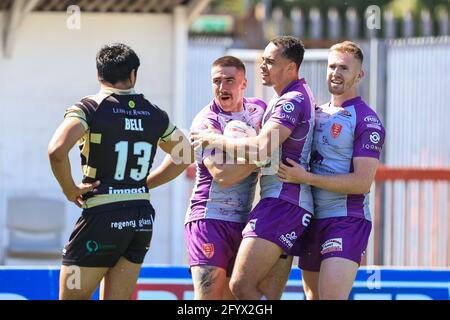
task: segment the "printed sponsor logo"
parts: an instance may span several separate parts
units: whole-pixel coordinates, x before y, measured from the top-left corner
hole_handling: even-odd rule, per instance
[[[283,111],[287,113],[292,113],[290,112],[294,111],[295,107],[293,103],[291,102],[286,102],[282,107]]]
[[[124,228],[136,228],[136,221],[134,220],[130,220],[128,221],[123,221],[115,222],[111,222],[111,229],[116,229],[121,230]]]
[[[370,135],[370,141],[375,144],[378,144],[379,143],[381,138],[379,133],[377,132],[372,132]]]
[[[333,123],[332,127],[331,128],[331,134],[334,139],[337,139],[341,133],[343,126],[341,124]]]
[[[291,115],[283,113],[282,112],[280,116],[282,119],[286,119],[294,124],[296,123],[296,118],[291,116]]]
[[[256,227],[256,225],[257,219],[252,219],[250,220],[249,220],[246,226],[242,232],[242,234],[248,233],[249,232],[255,231]]]
[[[296,101],[300,103],[302,103],[304,100],[305,99],[302,93],[301,92],[297,92],[297,94],[292,98]]]
[[[374,150],[380,152],[381,152],[381,149],[383,149],[379,146],[368,144],[363,144],[363,148],[369,150]]]
[[[93,253],[98,251],[99,249],[99,245],[96,241],[92,240],[88,240],[86,243],[86,248],[88,252]]]
[[[138,226],[141,228],[145,226],[146,225],[152,225],[153,221],[152,217],[151,219],[145,219],[141,218],[138,222]]]
[[[109,187],[108,193],[111,194],[141,194],[146,193],[148,192],[146,186],[139,188],[117,189],[112,188],[114,187]]]
[[[371,115],[364,117],[364,122],[369,123],[375,124],[377,125],[381,125],[381,123],[378,119],[378,118],[372,115]]]
[[[109,254],[107,253],[117,249],[117,245],[107,244],[101,244],[98,242],[94,240],[88,240],[85,245],[88,254],[101,255]]]
[[[379,130],[383,129],[380,127],[382,126],[380,126],[376,124],[366,124],[366,127],[369,128],[373,128]]]
[[[203,244],[202,245],[202,251],[206,258],[210,259],[211,258],[214,256],[214,244],[212,243],[205,243]]]
[[[132,109],[130,110],[128,110],[120,108],[112,108],[113,115],[114,114],[120,114],[136,116],[150,116],[151,114],[149,111]]]
[[[291,232],[284,235],[282,235],[278,238],[289,248],[292,248],[293,246],[293,242],[298,238],[294,230]]]
[[[332,252],[343,251],[343,243],[342,238],[333,238],[324,242],[322,245],[321,255]]]

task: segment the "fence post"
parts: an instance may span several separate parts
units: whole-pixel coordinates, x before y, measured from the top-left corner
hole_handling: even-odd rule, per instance
[[[407,11],[403,16],[403,28],[402,32],[403,37],[413,37],[414,35],[414,23],[412,13],[409,11]]]
[[[431,15],[428,9],[422,9],[421,14],[421,32],[423,37],[428,37],[433,35],[433,23],[431,17]]]
[[[309,12],[310,28],[310,35],[311,39],[316,40],[320,40],[322,37],[322,29],[323,29],[321,13],[319,9],[317,8],[311,8]]]
[[[302,38],[304,35],[304,21],[301,9],[299,8],[295,8],[291,11],[292,31],[293,36],[294,36],[298,38]]]
[[[441,36],[445,36],[449,35],[449,21],[448,12],[447,10],[443,10],[438,14],[439,26],[439,33]]]
[[[357,39],[359,35],[359,27],[358,14],[355,8],[351,7],[346,10],[346,19],[347,33],[347,37],[350,39]]]
[[[384,21],[384,37],[388,39],[391,39],[396,37],[396,23],[395,18],[392,11],[389,9],[384,12],[384,17],[383,15]]]
[[[277,8],[274,9],[272,13],[272,17],[275,25],[275,31],[277,36],[283,35],[284,34],[285,26],[285,21],[282,9],[277,7]]]
[[[328,13],[328,34],[330,39],[338,39],[341,35],[341,25],[340,16],[338,10],[335,8],[329,8]]]

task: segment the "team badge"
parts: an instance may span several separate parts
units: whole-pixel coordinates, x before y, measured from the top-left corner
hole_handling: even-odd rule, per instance
[[[202,246],[202,251],[205,256],[209,259],[213,257],[214,255],[214,244],[212,243],[203,243]]]
[[[341,132],[343,127],[342,126],[342,125],[335,123],[334,122],[331,128],[331,134],[334,139],[338,138]]]

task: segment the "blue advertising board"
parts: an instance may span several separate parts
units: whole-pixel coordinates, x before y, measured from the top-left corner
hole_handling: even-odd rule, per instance
[[[360,300],[450,300],[450,270],[397,269],[391,268],[366,267],[359,270],[349,299]],[[34,268],[0,267],[0,300],[20,299],[39,300],[53,300],[58,298],[59,268]],[[147,300],[193,300],[193,291],[192,280],[187,267],[166,267],[144,266],[141,271],[135,291],[132,299]],[[302,287],[300,270],[293,268],[282,299],[289,300],[300,300],[305,298]],[[92,299],[98,299],[97,292]]]

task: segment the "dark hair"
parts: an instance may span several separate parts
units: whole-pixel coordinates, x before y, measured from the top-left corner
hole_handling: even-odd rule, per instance
[[[354,42],[350,41],[343,41],[345,42],[338,43],[334,45],[330,48],[330,51],[335,51],[345,53],[349,53],[353,54],[356,59],[360,60],[361,64],[363,61],[363,52],[360,46]]]
[[[214,61],[212,65],[212,67],[218,66],[223,67],[234,67],[238,70],[240,70],[244,72],[245,75],[246,69],[244,63],[239,59],[233,56],[222,56]]]
[[[127,45],[120,43],[115,43],[113,44],[109,44],[102,47],[97,54],[96,58],[96,62],[99,79],[101,81],[105,81],[114,84],[120,81],[125,81],[130,78],[130,74],[133,69],[137,72],[140,65],[140,60],[134,51]]]
[[[299,69],[301,64],[303,60],[305,49],[302,41],[292,36],[279,36],[269,41],[279,48],[280,46],[283,48],[281,54],[286,58],[292,61],[296,64],[297,69]]]

